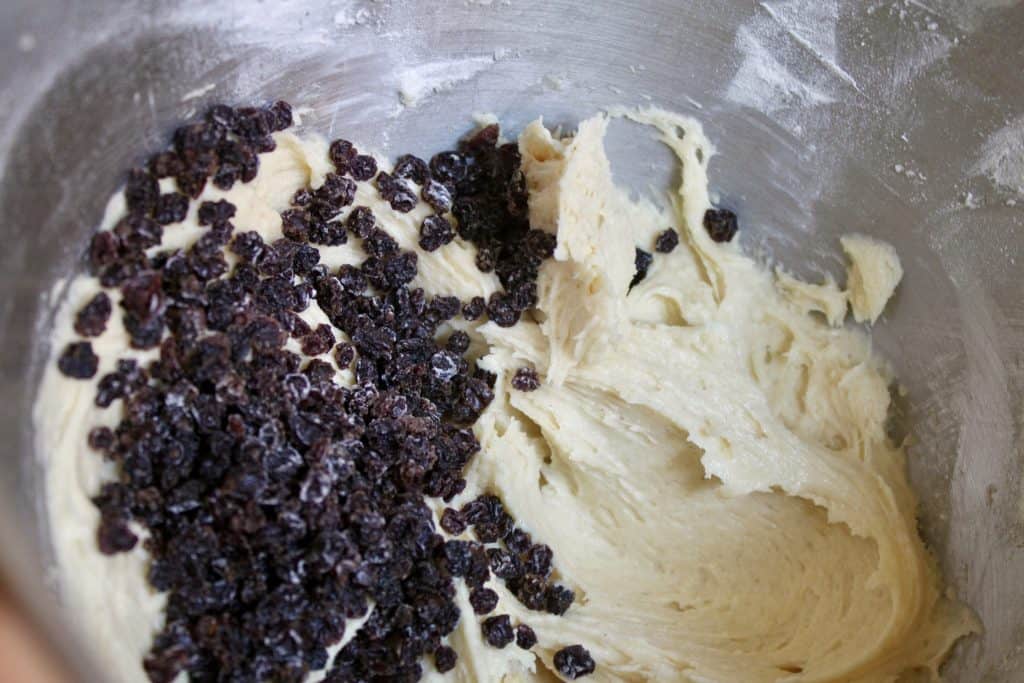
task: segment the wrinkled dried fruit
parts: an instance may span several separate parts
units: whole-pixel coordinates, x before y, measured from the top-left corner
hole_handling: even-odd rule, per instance
[[[112,311],[112,304],[106,292],[99,292],[75,315],[74,330],[83,337],[93,337],[101,335],[105,330]]]
[[[458,657],[456,651],[450,647],[442,645],[437,648],[434,653],[434,659],[435,667],[439,673],[445,673],[455,668]]]
[[[455,581],[465,580],[474,612],[494,611],[499,595],[486,582],[501,579],[528,608],[564,611],[572,591],[549,583],[551,557],[519,530],[497,496],[482,495],[461,511],[447,507],[437,528],[426,495],[449,502],[467,488],[463,470],[480,449],[471,426],[493,399],[496,376],[466,359],[471,337],[444,324],[457,315],[477,320],[486,309],[498,324],[511,325],[537,302],[536,276],[555,246],[554,236],[528,229],[524,182],[515,145],[498,146],[496,125],[427,162],[403,156],[390,176],[344,139],[333,142],[329,154],[336,168],[318,188],[299,188],[281,215],[283,238],[268,244],[255,231],[234,232],[235,207],[226,200],[201,202],[197,221],[209,227],[191,247],[148,255],[163,239],[162,223],[177,221],[209,180],[222,189],[255,178],[260,153],[275,149],[274,133],[292,125],[291,106],[279,101],[268,107],[212,107],[203,120],[177,129],[173,147],[130,176],[126,191],[133,208],[112,231],[93,237],[88,260],[103,285],[121,287],[125,329],[136,348],[158,348],[158,356],[144,367],[125,359],[97,382],[96,405],[122,404],[123,418],[116,428],[97,427],[89,432],[89,445],[119,470],[93,501],[101,513],[96,542],[105,554],[136,548],[135,524],[146,530],[150,585],[168,595],[165,621],[142,664],[152,680],[300,680],[329,664],[328,650],[345,633],[346,619],[368,618],[331,664],[326,680],[419,680],[428,654],[442,673],[455,667],[458,655],[443,642],[459,623]],[[402,251],[366,207],[355,207],[340,221],[360,182],[375,176],[377,188],[396,212],[412,211],[419,192],[438,214],[422,220],[420,239],[423,250],[437,249],[463,233],[488,259],[504,291],[467,302],[409,287],[418,275],[418,254]],[[531,647],[537,635],[501,614],[481,626],[491,645]],[[67,347],[58,362],[65,374],[93,377],[99,363],[87,341]],[[318,245],[344,245],[351,230],[369,255],[362,263],[327,267]],[[98,295],[75,318],[82,335],[102,333],[111,302]],[[297,314],[315,305],[330,322],[311,327]],[[182,194],[160,195],[155,176],[176,178]],[[351,369],[354,385],[340,386],[337,369]],[[464,534],[470,523],[478,541],[444,539]]]
[[[474,297],[463,306],[462,313],[463,317],[468,321],[475,321],[484,313],[486,306],[484,299],[481,297]]]
[[[648,273],[649,268],[653,262],[653,256],[649,253],[638,248],[635,249],[635,273],[629,285],[630,290],[645,279]]]
[[[557,615],[562,615],[567,611],[574,601],[575,595],[572,590],[560,585],[553,585],[548,587],[546,595],[546,609],[549,613]]]
[[[656,239],[655,250],[659,253],[670,253],[679,245],[679,236],[676,230],[669,228],[659,234]]]
[[[413,155],[403,155],[398,158],[394,168],[393,175],[398,178],[403,178],[411,180],[419,185],[423,185],[430,176],[430,172],[427,163],[423,160]]]
[[[512,379],[512,385],[516,390],[527,392],[534,391],[540,387],[540,380],[536,371],[531,368],[524,367],[517,369]]]
[[[434,251],[442,246],[451,242],[454,238],[455,234],[454,230],[448,220],[441,216],[433,215],[425,218],[420,227],[420,237],[419,244],[422,249],[429,252]]]
[[[499,598],[496,592],[488,588],[476,588],[471,591],[469,598],[470,603],[475,613],[479,615],[487,614],[491,612],[496,608]]]
[[[596,665],[589,651],[580,644],[565,647],[556,652],[553,659],[554,668],[562,675],[572,680],[591,674],[595,671]]]
[[[377,174],[378,166],[375,159],[371,156],[365,155],[357,155],[348,162],[348,171],[355,180],[360,181],[366,181],[371,179]]]
[[[208,201],[202,203],[198,210],[197,216],[199,225],[210,225],[233,218],[236,212],[236,207],[230,202],[226,200],[219,200],[214,202]]]
[[[482,623],[482,631],[484,638],[489,645],[498,648],[504,648],[516,638],[510,621],[510,617],[507,614],[490,617]]]
[[[528,624],[520,624],[515,627],[516,645],[522,649],[528,650],[535,646],[538,641],[534,631]]]
[[[74,342],[67,346],[58,359],[58,369],[67,376],[78,379],[87,379],[93,377],[97,372],[99,359],[93,351],[91,342]]]
[[[712,240],[716,242],[730,242],[738,231],[738,220],[736,214],[730,210],[726,209],[708,209],[705,213],[703,221],[704,226]]]

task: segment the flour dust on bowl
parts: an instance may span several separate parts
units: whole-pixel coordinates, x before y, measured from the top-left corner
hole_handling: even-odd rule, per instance
[[[87,681],[234,677],[240,680],[900,680],[1013,681],[1019,673],[1019,563],[1020,280],[1015,262],[1024,240],[1016,170],[1024,85],[1010,55],[1022,9],[1011,4],[779,2],[585,7],[572,3],[453,3],[439,20],[424,6],[380,2],[215,9],[172,3],[142,25],[125,9],[102,5],[66,24],[97,29],[65,37],[44,8],[16,14],[4,87],[17,95],[4,117],[2,202],[12,248],[2,271],[17,292],[4,310],[12,463],[4,567],[55,643]]]

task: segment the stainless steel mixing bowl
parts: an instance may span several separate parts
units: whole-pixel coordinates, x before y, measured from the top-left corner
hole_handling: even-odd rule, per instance
[[[849,230],[870,233],[897,245],[907,276],[873,337],[905,385],[897,429],[914,435],[909,467],[921,498],[921,527],[953,587],[980,615],[986,632],[962,643],[945,671],[950,680],[966,683],[1024,680],[1024,574],[1021,433],[1024,362],[1024,249],[1024,4],[1013,0],[734,0],[678,1],[460,0],[450,3],[353,0],[308,2],[159,0],[6,0],[0,10],[0,214],[4,241],[0,254],[0,336],[6,452],[0,483],[0,567],[51,635],[69,653],[59,611],[50,610],[49,549],[30,416],[54,304],[123,169],[163,142],[171,125],[213,101],[250,102],[282,97],[305,108],[305,127],[358,140],[385,152],[430,152],[449,145],[478,112],[494,112],[513,130],[541,113],[549,124],[568,124],[612,104],[651,104],[691,113],[703,122],[720,153],[710,169],[714,189],[742,215],[745,248],[804,276],[815,275],[817,265],[842,275],[836,238]],[[640,147],[621,138],[611,144],[622,179],[668,157],[654,145]]]

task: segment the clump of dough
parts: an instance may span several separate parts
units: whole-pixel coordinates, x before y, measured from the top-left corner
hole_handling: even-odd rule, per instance
[[[815,311],[823,314],[830,325],[836,327],[842,324],[847,312],[848,294],[838,287],[831,275],[827,276],[824,282],[820,284],[813,284],[804,282],[786,273],[780,269],[776,269],[776,283],[779,290],[788,300],[805,312]]]
[[[903,275],[903,270],[898,256],[893,246],[885,242],[863,235],[854,234],[842,237],[840,242],[850,262],[847,271],[847,292],[856,322],[874,323],[893,294]]]

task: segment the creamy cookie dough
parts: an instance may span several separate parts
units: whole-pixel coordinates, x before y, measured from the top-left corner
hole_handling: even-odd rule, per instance
[[[845,236],[841,239],[842,246],[850,262],[848,273],[849,298],[854,318],[859,322],[866,322],[874,323],[881,314],[886,303],[892,295],[903,275],[902,267],[894,248],[888,244],[866,236],[853,234]]]
[[[850,302],[856,319],[875,321],[903,274],[892,247],[860,236],[843,240],[851,265],[846,291],[831,281],[816,286],[764,270],[733,244],[713,243],[700,225],[709,202],[706,170],[713,149],[696,122],[664,111],[613,112],[652,126],[682,163],[682,184],[663,207],[632,199],[613,182],[603,143],[609,115],[584,120],[573,137],[558,140],[537,120],[518,139],[529,188],[532,226],[557,233],[558,251],[540,272],[538,312],[509,330],[484,322],[457,324],[471,333],[483,366],[499,374],[495,400],[474,427],[484,449],[465,473],[470,485],[454,504],[494,491],[521,525],[555,549],[557,579],[575,589],[578,600],[562,618],[528,611],[496,581],[500,611],[532,624],[541,640],[533,652],[485,645],[460,581],[458,599],[464,616],[449,642],[461,654],[456,669],[443,678],[425,662],[426,680],[491,681],[551,680],[551,655],[567,643],[583,643],[598,661],[594,681],[892,681],[911,669],[932,676],[955,640],[978,627],[968,608],[946,595],[934,563],[916,533],[914,496],[905,476],[905,452],[884,434],[892,375],[862,330],[839,328]],[[50,363],[36,407],[36,426],[48,477],[48,503],[63,599],[113,681],[144,681],[140,663],[162,621],[163,598],[146,584],[147,557],[143,549],[107,558],[95,548],[97,512],[89,499],[114,471],[85,445],[89,428],[116,423],[119,408],[99,409],[93,403],[95,383],[67,380]],[[227,198],[239,208],[233,222],[270,240],[280,236],[280,212],[300,186],[318,186],[330,169],[324,140],[282,133],[276,150],[262,156],[258,179],[224,193],[209,185],[202,199]],[[369,184],[360,184],[354,205],[368,205],[403,249],[420,251],[418,287],[466,299],[498,290],[497,278],[474,267],[475,247],[458,239],[427,256],[416,246],[418,225],[430,211],[424,204],[405,215],[393,212]],[[657,254],[646,279],[629,292],[635,245],[648,248],[667,225],[679,228],[683,242],[671,254]],[[114,291],[114,317],[94,346],[101,359],[99,377],[120,357],[150,358],[149,353],[129,350]],[[68,287],[53,346],[63,349],[73,313],[100,288],[95,278],[78,277]],[[193,203],[185,222],[167,227],[162,248],[189,245],[200,233]],[[510,389],[512,374],[522,366],[536,367],[543,385],[530,393]],[[332,267],[361,260],[358,246],[323,247],[323,262]],[[110,203],[102,227],[110,228],[125,210],[120,193]],[[302,315],[310,323],[329,322],[314,304]],[[360,628],[360,620],[349,622],[346,641]]]

